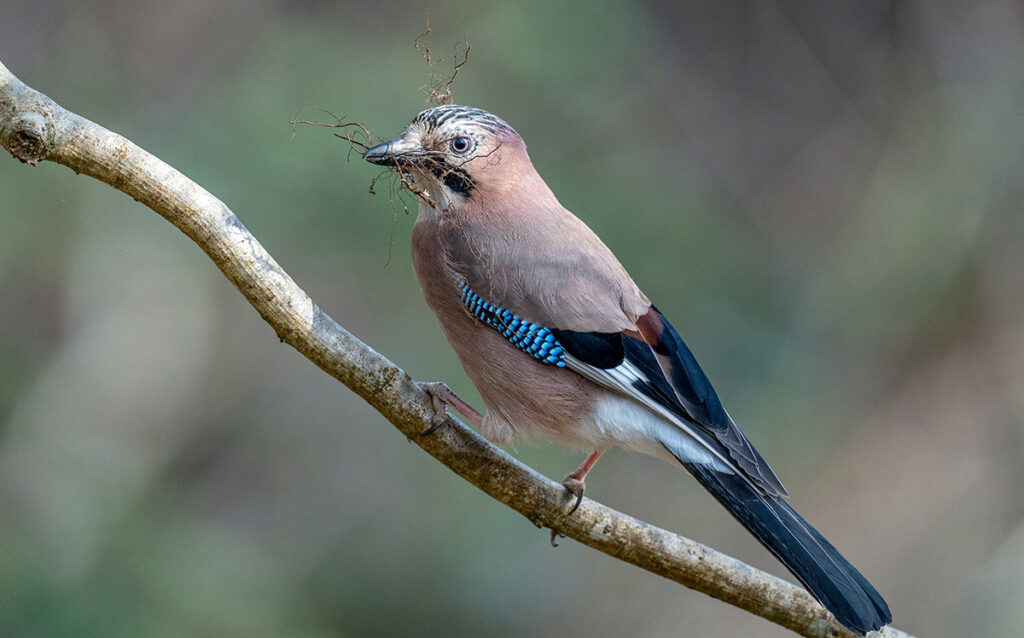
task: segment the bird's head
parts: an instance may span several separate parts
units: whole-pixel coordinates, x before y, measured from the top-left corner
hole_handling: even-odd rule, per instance
[[[428,207],[443,213],[502,193],[536,174],[528,158],[522,138],[503,120],[481,109],[451,104],[446,104],[425,110],[417,115],[400,136],[366,150],[362,158],[374,164],[391,167],[398,171],[407,186],[422,197]]]

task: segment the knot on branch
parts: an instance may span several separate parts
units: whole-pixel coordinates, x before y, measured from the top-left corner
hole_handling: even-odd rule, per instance
[[[37,114],[26,114],[14,122],[5,145],[11,155],[23,163],[34,165],[45,157],[47,150],[45,139],[47,135],[47,127],[43,118]]]

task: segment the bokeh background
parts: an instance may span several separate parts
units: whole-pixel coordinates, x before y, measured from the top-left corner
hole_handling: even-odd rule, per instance
[[[892,606],[897,626],[922,636],[1024,635],[1024,10],[1018,2],[529,2],[486,5],[450,2],[71,2],[32,0],[0,8],[0,59],[25,82],[159,155],[226,201],[315,301],[346,327],[422,380],[442,380],[479,402],[420,297],[409,263],[410,216],[384,192],[367,193],[375,168],[355,159],[327,129],[292,129],[287,122],[304,107],[323,107],[363,122],[382,138],[396,134],[425,104],[426,66],[411,45],[429,13],[434,57],[443,73],[464,33],[474,48],[454,87],[455,100],[495,111],[523,133],[538,168],[561,199],[603,237],[691,345],[730,411],[787,483],[796,505],[876,584]],[[105,185],[49,163],[29,168],[7,159],[0,169],[0,636],[786,636],[774,625],[568,541],[552,550],[547,534],[476,490],[410,444],[377,413],[282,343],[197,248],[156,215]],[[683,473],[656,460],[612,451],[588,479],[588,495],[783,576],[784,570]],[[552,478],[566,474],[582,456],[544,443],[519,443],[511,451]]]

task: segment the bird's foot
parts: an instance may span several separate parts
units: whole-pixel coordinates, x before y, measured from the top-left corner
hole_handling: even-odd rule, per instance
[[[596,450],[587,457],[576,470],[566,476],[563,480],[562,484],[568,491],[572,495],[576,497],[575,503],[569,513],[570,516],[578,509],[583,499],[585,488],[585,479],[587,475],[606,450],[607,446]]]
[[[577,476],[578,471],[568,475],[563,479],[562,484],[570,494],[576,497],[575,502],[568,514],[571,516],[579,507],[583,499],[585,488],[585,481]]]
[[[469,420],[475,426],[479,429],[482,425],[482,415],[460,397],[443,382],[421,382],[417,384],[431,397],[434,410],[434,414],[431,419],[431,426],[420,434],[422,436],[429,435],[433,433],[447,421],[449,417],[448,406],[450,405]]]
[[[448,411],[447,404],[440,398],[434,394],[428,391],[431,397],[434,413],[431,418],[431,424],[429,428],[420,433],[420,436],[426,436],[432,434],[446,422],[450,415]]]

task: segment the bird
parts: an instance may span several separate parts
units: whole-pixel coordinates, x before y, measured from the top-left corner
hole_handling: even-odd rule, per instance
[[[483,109],[446,103],[420,112],[398,137],[365,149],[364,160],[391,169],[420,200],[411,238],[413,267],[425,300],[487,408],[483,415],[442,383],[421,383],[434,402],[433,429],[445,421],[450,405],[496,443],[535,435],[592,452],[562,483],[575,498],[572,513],[583,499],[586,477],[609,446],[645,453],[683,467],[783,564],[842,625],[861,636],[891,622],[891,612],[880,594],[829,542],[784,500],[789,495],[777,476],[731,418],[693,354],[670,323],[639,288],[613,253],[583,221],[563,207],[533,165],[522,137],[502,119]]]

